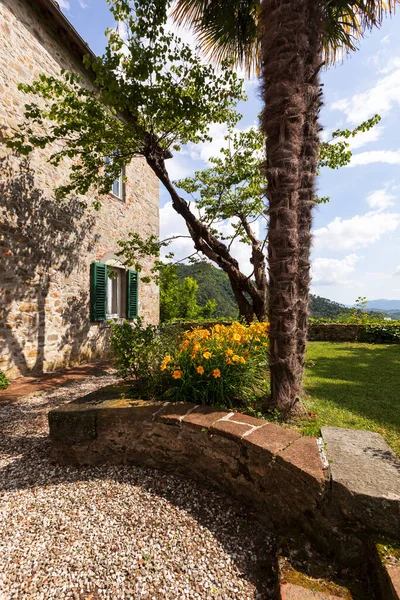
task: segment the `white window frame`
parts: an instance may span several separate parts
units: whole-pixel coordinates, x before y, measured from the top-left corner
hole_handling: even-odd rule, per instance
[[[112,270],[116,275],[116,277],[107,277],[107,294],[106,298],[107,303],[106,314],[107,319],[116,319],[123,318],[123,279],[125,272],[124,270],[119,268],[115,268],[108,266],[108,270]],[[116,313],[112,311],[113,305],[115,300],[114,293],[116,293],[116,305],[117,311]]]
[[[124,200],[124,181],[123,183],[124,175],[124,168],[122,168],[120,172],[119,177],[115,179],[112,185],[111,189],[109,193],[116,198],[120,200]],[[108,156],[104,159],[107,164],[111,162],[112,161],[112,157]],[[114,188],[118,184],[119,194],[115,193]]]
[[[114,180],[112,187],[111,194],[115,197],[121,200],[123,200],[123,170],[122,168],[120,174],[118,178]],[[116,185],[118,185],[119,193],[119,194],[114,191],[114,189]]]

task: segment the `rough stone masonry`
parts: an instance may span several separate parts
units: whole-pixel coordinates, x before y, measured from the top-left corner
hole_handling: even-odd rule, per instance
[[[126,239],[129,231],[138,231],[145,237],[159,234],[159,186],[156,178],[141,158],[135,159],[126,169],[125,193],[122,200],[111,195],[101,198],[102,208],[97,212],[91,206],[95,197],[84,198],[90,208],[83,210],[77,199],[64,203],[55,200],[53,189],[65,182],[69,164],[64,163],[56,168],[47,163],[50,151],[35,151],[28,161],[17,160],[0,142],[0,368],[10,377],[50,371],[62,365],[68,365],[104,355],[109,329],[107,322],[90,323],[90,263],[103,261],[118,250],[117,240]],[[20,82],[32,82],[41,72],[57,76],[62,68],[77,72],[87,78],[82,65],[82,51],[67,38],[66,31],[79,38],[60,12],[58,24],[54,20],[54,11],[58,9],[52,0],[33,2],[26,0],[0,0],[0,130],[4,133],[15,131],[22,118],[24,104],[30,99],[16,88]],[[159,312],[158,288],[155,283],[141,283],[139,290],[139,314],[148,322],[157,323]],[[148,275],[153,263],[149,260],[144,263],[143,275]],[[52,5],[47,12],[43,7]],[[65,30],[61,28],[60,23],[64,22]]]

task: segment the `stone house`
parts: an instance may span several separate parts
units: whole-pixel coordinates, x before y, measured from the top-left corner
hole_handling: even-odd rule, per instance
[[[127,239],[129,231],[138,231],[145,237],[159,233],[159,184],[143,158],[134,159],[125,170],[125,177],[115,181],[109,195],[101,198],[102,207],[98,212],[90,205],[98,198],[86,197],[88,208],[84,209],[78,200],[56,201],[53,189],[65,181],[68,165],[56,168],[47,163],[49,151],[36,151],[27,159],[21,160],[0,144],[0,368],[10,377],[50,371],[62,366],[104,356],[110,329],[107,319],[111,317],[134,319],[138,313],[146,322],[157,323],[159,315],[159,293],[155,283],[138,283],[137,272],[124,270],[116,254],[119,240]],[[22,117],[23,106],[28,98],[16,88],[19,82],[31,82],[42,72],[58,75],[62,68],[77,72],[87,78],[81,58],[91,51],[60,10],[54,0],[0,0],[0,131],[15,130]],[[149,259],[144,265],[143,275],[148,275],[153,264]]]

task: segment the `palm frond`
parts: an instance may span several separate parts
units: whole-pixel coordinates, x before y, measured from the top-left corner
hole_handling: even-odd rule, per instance
[[[197,39],[203,47],[204,54],[217,63],[227,60],[232,61],[237,66],[244,69],[249,73],[257,71],[259,62],[258,53],[258,20],[260,8],[260,0],[177,0],[172,15],[174,19],[178,24],[189,27],[194,31]]]
[[[324,0],[322,5],[324,13],[325,26],[324,39],[324,48],[325,60],[328,65],[335,62],[337,58],[357,49],[357,44],[367,31],[380,26],[384,17],[393,14],[400,0]]]
[[[218,63],[224,60],[230,60],[249,73],[258,71],[260,46],[259,33],[260,0],[176,0],[172,16],[177,23],[192,28],[206,56]],[[346,54],[357,49],[357,44],[367,31],[380,26],[384,17],[395,12],[396,5],[400,3],[400,0],[320,0],[324,18],[324,32],[323,45],[326,65],[330,64]]]

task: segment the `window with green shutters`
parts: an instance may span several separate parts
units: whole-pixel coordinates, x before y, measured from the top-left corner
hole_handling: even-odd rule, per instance
[[[136,318],[138,315],[138,273],[129,269],[127,272],[127,318],[130,319]]]
[[[91,314],[91,321],[101,321],[106,320],[107,316],[107,265],[100,263],[91,263],[91,281],[90,292]]]
[[[91,321],[96,322],[118,317],[130,319],[135,319],[138,315],[138,273],[130,270],[127,271],[113,267],[108,267],[102,263],[91,263],[90,310]],[[111,270],[109,274],[107,270]]]

